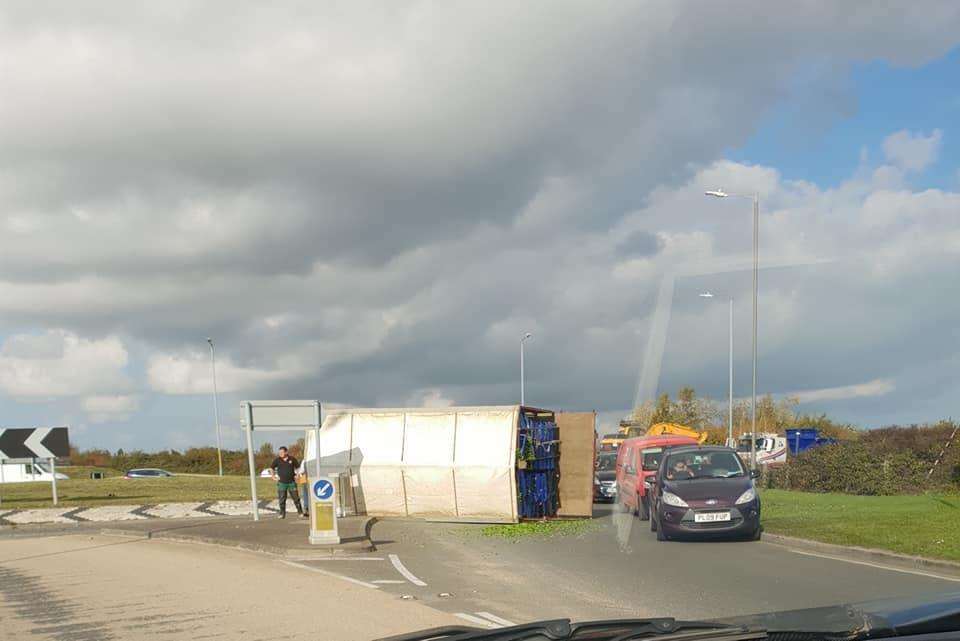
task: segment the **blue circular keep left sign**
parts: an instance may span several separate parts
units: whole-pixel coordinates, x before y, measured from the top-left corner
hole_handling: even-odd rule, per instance
[[[313,482],[312,489],[313,493],[316,499],[321,500],[327,500],[332,497],[334,490],[333,484],[329,480],[321,479]]]

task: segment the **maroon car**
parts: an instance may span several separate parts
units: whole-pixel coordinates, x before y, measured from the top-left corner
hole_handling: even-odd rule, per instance
[[[651,480],[651,530],[657,532],[657,540],[665,540],[682,535],[733,535],[759,540],[761,533],[759,496],[754,485],[755,474],[746,469],[734,449],[717,446],[684,446],[670,449],[663,457],[657,473]]]

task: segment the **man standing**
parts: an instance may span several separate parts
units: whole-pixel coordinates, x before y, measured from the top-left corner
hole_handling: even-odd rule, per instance
[[[278,456],[273,462],[271,466],[273,478],[277,483],[280,518],[284,519],[286,515],[286,505],[288,491],[289,492],[299,515],[305,517],[301,504],[295,481],[295,473],[300,464],[294,458],[289,456],[287,447],[279,447]]]

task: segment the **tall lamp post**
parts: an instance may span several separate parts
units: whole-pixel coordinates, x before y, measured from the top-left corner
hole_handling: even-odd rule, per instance
[[[525,406],[525,383],[524,360],[524,342],[532,337],[531,333],[527,331],[520,340],[520,380],[521,402],[521,406]]]
[[[756,398],[757,376],[757,326],[758,304],[758,245],[759,239],[758,235],[759,219],[759,194],[729,194],[720,189],[704,192],[708,196],[722,198],[734,197],[751,199],[753,204],[753,266],[752,319],[752,383],[751,406],[751,454],[750,458],[752,471],[756,469]]]
[[[223,476],[222,448],[221,435],[221,428],[219,415],[217,387],[216,381],[215,354],[214,344],[212,338],[206,338],[210,348],[213,385],[213,393],[215,416],[217,444],[218,470],[220,476]]]
[[[734,447],[735,443],[733,433],[733,380],[734,370],[733,366],[734,358],[734,300],[731,296],[729,299],[729,345],[728,368],[728,430],[727,447]],[[705,292],[698,295],[703,298],[714,298],[714,294],[710,292]]]

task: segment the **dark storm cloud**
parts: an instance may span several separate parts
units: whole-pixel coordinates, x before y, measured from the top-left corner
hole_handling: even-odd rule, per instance
[[[951,2],[893,7],[675,3],[585,5],[552,2],[505,5],[412,2],[389,5],[238,2],[70,5],[8,1],[0,11],[0,159],[0,311],[6,333],[34,334],[55,327],[86,337],[118,336],[133,352],[129,375],[148,392],[188,394],[207,390],[204,336],[215,335],[224,363],[224,385],[274,396],[316,396],[357,403],[404,402],[429,388],[463,403],[508,402],[515,396],[516,337],[532,330],[530,390],[547,406],[621,408],[629,404],[659,276],[683,263],[740,252],[748,238],[683,199],[702,188],[691,182],[727,148],[745,140],[768,110],[800,92],[825,123],[848,107],[842,96],[847,64],[879,58],[911,66],[935,58],[957,43],[959,7]],[[804,196],[769,171],[748,178],[779,194],[771,205],[790,209]],[[694,357],[679,355],[664,372],[699,381]],[[736,178],[744,168],[719,166],[702,179]],[[770,381],[787,386],[791,379],[770,367]],[[792,237],[769,241],[786,252]]]

